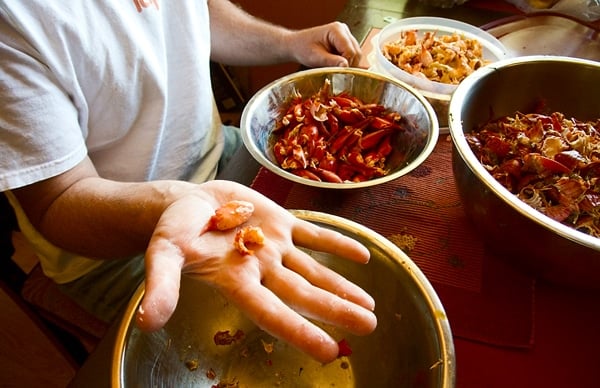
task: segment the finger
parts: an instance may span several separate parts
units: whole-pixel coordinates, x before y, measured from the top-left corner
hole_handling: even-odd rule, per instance
[[[304,278],[298,274],[283,267],[278,267],[264,275],[263,285],[272,291],[297,312],[305,316],[343,329],[353,334],[364,335],[371,333],[377,325],[377,320],[372,311],[311,284]]]
[[[341,54],[332,53],[323,51],[321,52],[316,60],[314,60],[314,64],[317,66],[343,67],[348,67],[350,66],[349,62],[347,58]]]
[[[334,66],[347,67],[356,62],[361,55],[361,49],[356,40],[350,32],[349,28],[345,24],[338,22],[334,22],[321,29],[327,34],[324,36],[323,47],[324,51],[321,55],[321,66]]]
[[[173,313],[177,304],[179,294],[181,270],[183,259],[178,248],[172,245],[168,240],[156,238],[150,242],[145,259],[146,270],[145,291],[144,296],[141,302],[136,315],[136,321],[139,328],[145,331],[154,331],[159,329],[164,326]]]
[[[357,304],[370,311],[373,311],[375,307],[375,301],[368,293],[358,286],[331,269],[323,265],[307,254],[299,250],[295,250],[283,258],[283,265],[290,270],[300,275],[313,285],[327,291],[353,303]]]
[[[209,204],[195,197],[189,197],[173,204],[164,212],[159,221],[152,236],[146,251],[145,260],[146,271],[145,292],[136,316],[136,322],[142,330],[151,331],[158,330],[166,323],[173,313],[178,302],[182,266],[184,262],[185,254],[182,250],[185,246],[190,246],[204,227],[214,211]],[[187,219],[187,215],[193,215]],[[186,221],[182,222],[185,217]]]
[[[338,356],[339,350],[337,342],[322,329],[307,320],[284,303],[273,293],[258,282],[240,278],[240,287],[233,290],[222,290],[223,294],[236,305],[259,327],[273,336],[286,342],[321,362],[326,363],[333,361]]]
[[[344,30],[347,36],[349,37],[350,45],[353,48],[345,55],[344,55],[348,62],[350,66],[358,66],[363,56],[362,51],[360,44],[352,34],[347,24],[341,23]]]
[[[330,35],[329,40],[338,54],[343,58],[347,65],[352,66],[356,66],[360,61],[362,57],[362,50],[358,42],[352,34],[348,26],[344,23],[334,22],[333,27],[330,31]]]
[[[299,246],[323,252],[327,252],[360,263],[368,263],[370,256],[370,252],[366,247],[354,239],[330,229],[320,227],[307,221],[298,219],[293,228],[292,233],[294,243]]]

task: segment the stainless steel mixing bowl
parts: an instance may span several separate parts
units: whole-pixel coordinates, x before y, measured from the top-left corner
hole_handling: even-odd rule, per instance
[[[282,342],[276,340],[259,329],[238,310],[213,289],[197,281],[184,278],[181,290],[181,298],[174,315],[163,329],[151,334],[143,333],[136,328],[133,318],[144,292],[141,287],[130,302],[119,330],[113,359],[112,382],[114,387],[211,387],[223,382],[237,382],[241,387],[455,387],[455,354],[450,326],[443,307],[431,285],[416,265],[397,246],[371,230],[345,219],[317,212],[295,211],[296,216],[353,237],[366,245],[371,251],[371,261],[366,265],[356,264],[328,254],[308,252],[316,259],[358,284],[375,298],[378,327],[371,335],[361,337],[328,328],[335,338],[346,338],[354,353],[326,365],[321,364]],[[247,335],[241,344],[227,346],[216,346],[213,341],[214,333],[228,329],[232,334],[239,329]],[[265,352],[265,344],[274,344],[271,354]]]
[[[405,83],[371,71],[355,68],[343,68],[336,67],[314,69],[297,72],[281,78],[264,87],[249,100],[243,112],[240,125],[244,144],[250,153],[262,166],[283,177],[298,183],[324,188],[347,189],[371,186],[390,181],[406,174],[420,165],[430,154],[435,146],[439,133],[438,121],[432,107],[420,93]],[[334,183],[311,180],[297,176],[279,167],[273,154],[271,134],[277,118],[281,117],[293,98],[298,95],[307,98],[312,96],[322,88],[326,79],[331,80],[331,90],[334,95],[345,91],[366,103],[379,103],[389,110],[399,112],[412,123],[412,130],[407,130],[397,133],[392,143],[394,149],[387,159],[386,166],[390,171],[387,175],[361,182]]]
[[[465,211],[476,226],[482,237],[493,251],[543,279],[561,284],[589,288],[600,288],[600,240],[555,221],[527,205],[506,189],[491,176],[479,162],[467,143],[464,134],[492,119],[508,115],[513,116],[517,110],[525,113],[532,112],[542,104],[546,113],[557,111],[582,120],[590,120],[600,118],[600,62],[565,57],[543,56],[530,56],[504,60],[477,71],[460,84],[452,98],[449,111],[450,131],[454,143],[453,168],[457,186]]]

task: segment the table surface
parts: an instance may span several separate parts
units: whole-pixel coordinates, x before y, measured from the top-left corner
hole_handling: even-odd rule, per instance
[[[457,365],[457,387],[594,387],[598,385],[594,372],[595,366],[600,360],[600,332],[597,328],[600,317],[600,293],[553,285],[534,279],[517,279],[520,282],[534,285],[526,301],[507,300],[511,287],[497,289],[499,296],[491,300],[487,317],[469,316],[469,308],[464,307],[460,317],[464,322],[450,322],[460,329],[454,339]],[[472,0],[464,5],[448,9],[441,9],[424,6],[417,1],[377,0],[349,0],[339,19],[348,24],[358,40],[364,40],[373,27],[382,28],[390,18],[399,18],[424,15],[447,17],[478,25],[482,25],[519,12],[515,8],[503,2]],[[110,385],[111,365],[114,341],[118,325],[114,325],[83,366],[70,385],[74,387],[105,387]],[[274,179],[259,167],[246,150],[242,147],[234,157],[228,168],[221,173],[219,178],[233,180],[259,189],[260,179]],[[494,343],[494,338],[479,339],[467,333],[499,324],[505,327],[504,331],[494,328],[503,335],[516,337],[524,345]],[[526,317],[529,337],[523,339],[511,331],[526,318],[507,307],[507,303],[525,305],[532,313]],[[443,135],[433,156],[441,158],[448,148]],[[442,278],[439,283],[442,302],[447,288]],[[430,263],[422,262],[426,276],[429,272],[436,277],[434,270],[429,270]],[[288,187],[285,195],[300,188]],[[494,313],[500,322],[486,322],[494,317]],[[448,302],[460,303],[459,299]],[[465,331],[465,335],[460,334],[461,329]],[[290,203],[288,198],[283,203]]]

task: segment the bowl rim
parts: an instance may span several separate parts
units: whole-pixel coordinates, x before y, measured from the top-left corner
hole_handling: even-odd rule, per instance
[[[448,84],[426,79],[421,79],[403,70],[388,60],[382,53],[382,46],[393,36],[397,35],[402,31],[415,29],[419,30],[436,31],[451,33],[459,31],[466,36],[473,39],[477,39],[484,47],[492,53],[495,58],[494,62],[506,58],[508,54],[508,50],[500,40],[488,32],[478,27],[462,21],[440,17],[426,16],[419,16],[399,19],[385,26],[374,38],[374,50],[377,64],[374,68],[380,68],[388,74],[392,75],[396,72],[401,75],[407,78],[412,79],[419,83],[418,90],[427,96],[442,100],[449,100],[458,85]],[[434,88],[443,90],[430,90]]]
[[[432,322],[439,340],[439,351],[443,359],[439,359],[440,365],[444,366],[442,374],[444,383],[443,388],[451,388],[455,386],[456,376],[456,358],[454,340],[449,320],[444,307],[434,287],[414,261],[403,251],[389,240],[377,232],[359,223],[343,217],[317,211],[297,209],[287,209],[291,214],[304,221],[336,227],[352,232],[358,236],[365,236],[372,240],[378,247],[387,252],[389,257],[393,258],[398,265],[402,266],[415,282],[415,286],[419,288],[427,306],[430,310]],[[135,314],[145,292],[145,281],[142,281],[127,304],[118,326],[116,339],[112,350],[111,381],[111,387],[123,387],[124,365],[126,353],[128,334],[135,322]]]
[[[488,65],[479,69],[464,80],[454,93],[449,105],[449,131],[456,150],[467,166],[487,188],[512,208],[538,225],[559,235],[569,240],[600,252],[600,238],[593,237],[561,223],[547,216],[525,203],[503,186],[483,167],[469,147],[462,126],[463,121],[461,107],[471,88],[480,80],[485,78],[503,68],[535,63],[562,63],[567,62],[597,67],[600,72],[600,62],[584,59],[553,55],[534,55],[521,57],[509,58]]]
[[[382,184],[400,178],[421,165],[432,153],[439,137],[439,122],[433,108],[427,99],[415,88],[402,81],[396,79],[384,74],[367,69],[338,67],[322,67],[312,69],[302,70],[282,77],[269,83],[253,95],[246,105],[242,113],[240,124],[242,140],[246,148],[253,158],[259,162],[262,166],[279,176],[296,183],[319,188],[336,189],[352,189],[369,187]],[[391,83],[409,92],[422,104],[431,124],[429,130],[429,135],[423,151],[409,164],[394,172],[381,177],[360,182],[349,182],[337,183],[312,180],[300,177],[283,169],[264,156],[262,152],[258,149],[249,134],[249,130],[243,130],[250,127],[251,122],[250,118],[254,102],[267,94],[272,87],[280,83],[285,83],[296,78],[318,74],[343,74],[363,76]]]

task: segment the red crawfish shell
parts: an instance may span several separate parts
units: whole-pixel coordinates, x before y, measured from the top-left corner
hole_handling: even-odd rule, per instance
[[[563,195],[573,200],[579,201],[582,196],[584,195],[588,188],[583,180],[578,178],[561,177],[554,185],[559,191]]]
[[[583,198],[579,203],[579,207],[581,211],[584,211],[590,213],[600,213],[600,194],[596,193],[586,193]]]
[[[563,222],[571,215],[572,211],[566,206],[560,204],[557,205],[546,207],[543,211],[547,216],[559,222]]]

